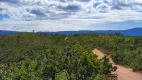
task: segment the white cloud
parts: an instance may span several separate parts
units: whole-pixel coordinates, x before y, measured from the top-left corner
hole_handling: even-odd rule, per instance
[[[103,3],[101,4],[96,7],[97,11],[104,13],[108,13],[110,10],[110,6],[107,5],[109,4]]]
[[[49,20],[43,20],[29,21],[15,21],[9,20],[5,20],[1,22],[0,25],[0,27],[1,25],[0,30],[4,30],[17,31],[26,31],[31,32],[33,30],[37,31],[35,32],[42,31],[47,31],[51,32],[52,30],[52,32],[59,31],[70,31],[83,30],[87,30],[90,28],[83,26],[76,25],[74,24],[70,24],[69,22],[63,21],[65,22],[61,21]]]
[[[0,21],[0,29],[15,30],[24,30],[30,31],[34,29],[37,31],[44,30],[48,31],[49,30],[53,31],[72,30],[77,30],[92,29],[92,28],[87,26],[100,23],[113,22],[121,22],[131,20],[142,20],[142,0],[1,0],[0,3],[0,14],[6,14],[10,16],[10,18],[11,19],[7,20]],[[42,20],[42,22],[39,21]],[[22,24],[17,24],[20,23]]]

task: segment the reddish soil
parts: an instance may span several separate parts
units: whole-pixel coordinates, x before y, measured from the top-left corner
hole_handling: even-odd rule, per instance
[[[110,63],[112,63],[113,66],[117,66],[117,68],[116,72],[113,73],[116,73],[118,76],[117,75],[118,79],[119,80],[142,80],[142,74],[138,73],[132,71],[132,69],[124,67],[125,66],[117,65],[115,64],[110,56],[108,56]],[[100,59],[104,57],[106,55],[98,49],[94,49],[93,52],[95,54],[99,57],[97,58]]]

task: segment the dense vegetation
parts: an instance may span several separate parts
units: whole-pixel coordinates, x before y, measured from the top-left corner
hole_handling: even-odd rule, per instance
[[[45,34],[23,33],[24,34],[2,35],[0,37],[0,70],[1,68],[0,75],[0,79],[3,80],[51,80],[49,79],[56,80],[107,80],[107,75],[111,72],[116,70],[116,68],[111,65],[106,57],[102,58],[104,59],[99,60],[96,55],[92,54],[91,50],[95,48],[99,48],[107,54],[112,55],[113,60],[118,64],[124,65],[133,68],[133,70],[138,71],[142,70],[142,37],[133,37],[123,36],[119,34],[112,35],[110,34],[107,35],[103,34],[96,34],[92,33],[86,34],[61,35],[55,34],[51,35]]]

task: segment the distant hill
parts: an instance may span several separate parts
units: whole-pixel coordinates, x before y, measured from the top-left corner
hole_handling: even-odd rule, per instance
[[[19,32],[14,31],[10,31],[0,30],[0,35],[5,35],[18,33]]]
[[[132,28],[134,29],[121,30],[104,30],[94,31],[98,33],[102,33],[109,34],[107,33],[111,34],[118,33],[129,36],[142,36],[142,28]]]
[[[82,31],[66,31],[52,32],[37,32],[40,33],[55,34],[67,34],[65,35],[74,34],[85,34],[90,32],[93,33],[98,33],[111,34],[119,33],[124,35],[131,36],[142,36],[142,28],[132,28],[134,29],[122,30],[102,30],[90,31],[86,30]]]
[[[101,30],[91,31],[87,30],[77,31],[66,31],[52,32],[36,32],[40,34],[40,33],[51,34],[67,34],[65,35],[74,34],[85,34],[90,32],[93,33],[98,33],[111,34],[119,33],[124,35],[131,36],[142,36],[142,28],[132,28],[134,29],[120,30]],[[8,31],[0,30],[0,35],[6,35],[11,34],[18,33],[20,32],[12,31]]]
[[[131,29],[125,30],[119,33],[121,33],[125,35],[138,36],[142,36],[142,28],[133,28],[135,29]]]

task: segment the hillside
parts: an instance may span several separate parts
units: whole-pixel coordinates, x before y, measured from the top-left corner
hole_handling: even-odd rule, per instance
[[[134,29],[120,30],[99,30],[91,31],[87,30],[77,31],[66,31],[52,32],[36,32],[40,34],[42,33],[47,34],[64,34],[68,35],[73,34],[81,34],[94,33],[98,33],[111,34],[119,33],[126,36],[142,36],[142,28],[132,28]],[[0,30],[0,35],[4,35],[17,33],[19,32],[13,31],[8,31]]]
[[[108,59],[105,57],[102,59],[97,59],[97,56],[95,55],[91,52],[93,49],[97,48],[101,50],[106,54],[111,55],[115,63],[118,64],[129,67],[133,69],[133,71],[142,71],[142,62],[141,64],[142,56],[142,37],[122,36],[123,35],[101,34],[90,33],[84,34],[73,34],[69,35],[53,34],[46,34],[24,33],[19,33],[21,34],[16,33],[18,34],[6,35],[1,35],[0,38],[0,68],[2,71],[0,76],[1,80],[10,80],[8,79],[17,80],[21,79],[24,80],[33,80],[33,76],[35,80],[51,80],[49,79],[56,80],[80,80],[78,79],[87,80],[108,80],[108,75],[112,72],[116,70],[116,67],[114,67],[110,64]]]
[[[134,29],[122,30],[112,30],[100,31],[102,30],[98,31],[94,31],[98,33],[102,33],[109,34],[107,33],[112,34],[119,33],[123,35],[130,36],[142,36],[142,28],[132,28]]]
[[[66,35],[73,34],[80,34],[93,33],[98,33],[111,34],[119,33],[126,36],[142,36],[142,28],[132,28],[134,29],[122,30],[103,30],[89,31],[84,31],[86,30],[82,31],[68,31],[54,32],[39,32],[37,33],[41,33],[54,34],[68,34]]]
[[[19,32],[13,31],[0,30],[0,35],[5,35],[18,33]]]

